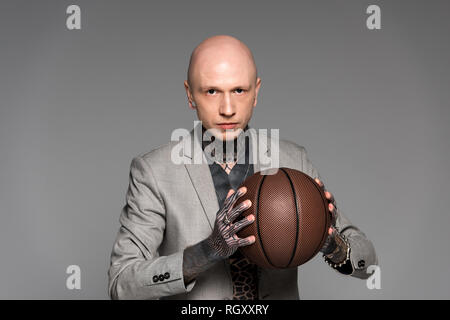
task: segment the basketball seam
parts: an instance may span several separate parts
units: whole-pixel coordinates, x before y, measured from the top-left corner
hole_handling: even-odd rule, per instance
[[[295,188],[291,179],[289,175],[283,168],[280,169],[284,172],[288,179],[290,183],[294,198],[296,213],[296,220],[297,224],[296,225],[296,236],[293,251],[290,259],[288,263],[285,268],[288,268],[292,261],[296,253],[298,243],[299,229],[299,223],[300,225],[299,219],[299,215],[297,199],[296,195]]]
[[[257,198],[256,213],[255,211],[256,216],[257,228],[258,236],[261,248],[268,263],[274,267],[276,268],[276,266],[272,263],[267,254],[264,248],[263,241],[262,243],[262,238],[260,233],[259,213],[260,197],[261,191],[266,175],[264,175],[259,187],[258,190],[256,200]]]

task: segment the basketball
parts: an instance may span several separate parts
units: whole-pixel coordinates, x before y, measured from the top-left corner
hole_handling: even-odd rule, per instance
[[[288,168],[279,168],[275,175],[263,175],[258,172],[246,179],[242,185],[247,188],[247,193],[238,200],[235,206],[247,199],[252,201],[251,207],[244,211],[240,218],[253,214],[256,220],[241,230],[236,234],[242,239],[253,234],[256,238],[253,244],[239,248],[244,256],[257,265],[264,268],[291,268],[304,264],[315,256],[323,246],[327,237],[332,218],[331,214],[328,209],[328,202],[322,189],[311,177],[299,171]]]

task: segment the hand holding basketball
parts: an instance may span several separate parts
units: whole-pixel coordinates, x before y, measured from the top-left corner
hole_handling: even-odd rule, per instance
[[[244,256],[259,266],[265,268],[292,268],[307,262],[317,254],[327,239],[330,226],[333,219],[334,206],[325,195],[323,190],[313,178],[300,171],[284,167],[278,169],[275,174],[266,175],[262,172],[258,172],[247,179],[243,184],[248,190],[246,197],[251,200],[253,204],[251,208],[244,210],[243,216],[254,215],[256,222],[239,231],[238,235],[243,238],[253,234],[256,240],[254,244],[239,248]],[[332,194],[328,195],[332,200]]]
[[[252,203],[248,199],[240,203],[235,207],[237,200],[243,196],[247,192],[247,188],[241,187],[235,192],[231,188],[229,191],[226,199],[222,207],[217,214],[214,229],[211,235],[206,242],[212,251],[216,258],[223,259],[228,257],[234,253],[239,247],[249,245],[255,242],[255,237],[250,235],[244,238],[240,238],[235,234],[243,228],[251,224],[255,220],[253,215],[247,216],[236,222],[235,221],[241,213],[251,207]]]
[[[329,229],[328,234],[331,235],[333,231],[335,225],[337,212],[336,211],[336,204],[335,199],[331,192],[327,191],[324,186],[323,182],[320,179],[316,178],[314,180],[322,189],[325,195],[325,196],[329,203],[328,205],[328,209],[331,214],[333,218],[331,222],[331,225]]]

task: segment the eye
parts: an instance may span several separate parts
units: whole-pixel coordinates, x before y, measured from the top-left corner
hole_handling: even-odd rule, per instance
[[[235,90],[238,94],[240,94],[244,92],[244,90],[240,88],[239,88]]]
[[[216,90],[212,89],[209,89],[207,92],[207,93],[212,95],[213,94],[214,94]]]

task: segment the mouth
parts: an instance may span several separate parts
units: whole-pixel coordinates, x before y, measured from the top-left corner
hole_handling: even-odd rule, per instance
[[[228,129],[235,129],[233,128],[237,127],[238,123],[230,122],[226,122],[228,123],[219,123],[218,126],[223,129],[225,130]]]

